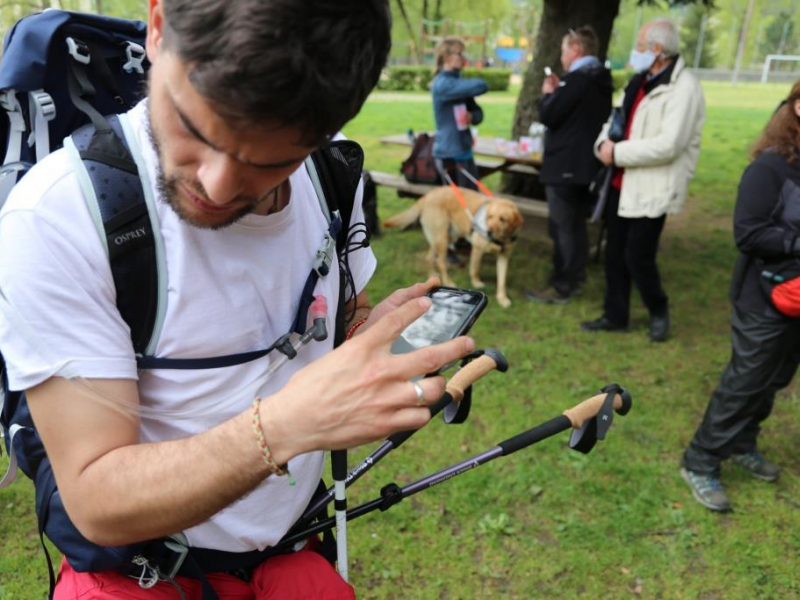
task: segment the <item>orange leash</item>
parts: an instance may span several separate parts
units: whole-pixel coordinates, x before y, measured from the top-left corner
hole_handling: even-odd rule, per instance
[[[493,198],[493,194],[480,180],[476,179],[474,181],[481,192],[482,192],[487,196],[491,198],[492,196]]]
[[[476,185],[481,192],[485,195],[491,198],[493,197],[493,194],[481,181],[466,170],[461,168],[456,165],[456,169],[460,172]]]
[[[450,179],[449,185],[452,189],[457,198],[459,203],[463,209],[469,212],[466,201],[462,192],[460,188]]]

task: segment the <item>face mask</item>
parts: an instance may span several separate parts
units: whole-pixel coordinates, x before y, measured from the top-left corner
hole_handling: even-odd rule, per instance
[[[640,73],[649,70],[655,61],[657,56],[652,51],[648,50],[644,52],[640,52],[634,49],[630,53],[629,63],[636,72]]]

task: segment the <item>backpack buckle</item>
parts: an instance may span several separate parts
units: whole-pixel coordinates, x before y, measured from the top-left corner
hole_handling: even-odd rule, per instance
[[[16,131],[23,132],[27,129],[19,102],[16,97],[16,92],[12,89],[8,89],[0,93],[0,105],[6,112],[9,118],[11,131]]]
[[[56,114],[56,107],[51,95],[41,90],[34,92],[30,92],[30,97],[35,107],[37,112],[44,120],[49,121],[55,118]]]
[[[320,277],[324,277],[328,275],[333,259],[335,244],[335,239],[331,236],[330,232],[326,232],[322,243],[316,254],[313,269]]]
[[[125,72],[130,73],[135,70],[138,74],[144,74],[144,70],[142,65],[146,55],[145,49],[140,45],[131,41],[127,41],[126,53],[127,61],[122,67]]]
[[[68,52],[77,62],[86,65],[90,64],[91,57],[88,45],[81,41],[75,39],[71,37],[67,37],[66,40]]]
[[[164,565],[160,565],[158,568],[159,575],[161,579],[174,580],[184,563],[189,552],[188,546],[177,536],[169,536],[169,539],[165,540],[164,544],[172,553]]]

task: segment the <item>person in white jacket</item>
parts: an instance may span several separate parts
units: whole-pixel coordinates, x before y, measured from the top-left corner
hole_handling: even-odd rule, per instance
[[[679,53],[678,29],[670,20],[658,19],[644,25],[639,34],[636,49],[631,52],[630,63],[637,72],[626,87],[622,109],[625,119],[625,132],[622,140],[615,142],[609,139],[609,122],[595,142],[595,153],[604,164],[615,169],[606,201],[605,213],[608,235],[605,264],[606,288],[603,315],[597,319],[582,323],[582,329],[590,331],[626,331],[629,318],[631,285],[635,284],[650,314],[649,335],[652,341],[662,342],[668,338],[670,326],[668,297],[663,289],[656,261],[659,240],[668,214],[678,214],[685,201],[688,183],[695,172],[705,114],[705,102],[698,80],[687,68]]]

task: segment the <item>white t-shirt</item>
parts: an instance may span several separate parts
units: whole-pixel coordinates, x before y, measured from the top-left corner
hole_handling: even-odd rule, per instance
[[[266,397],[280,389],[294,372],[332,350],[333,314],[338,298],[338,268],[334,262],[330,275],[319,282],[314,294],[325,294],[330,312],[328,340],[309,343],[265,383],[264,374],[280,352],[244,365],[218,369],[137,371],[129,330],[115,306],[115,289],[106,251],[94,224],[66,150],[56,151],[42,161],[15,187],[0,216],[0,347],[7,361],[10,389],[25,390],[54,376],[69,377],[138,379],[141,404],[146,411],[163,413],[141,419],[141,442],[173,440],[200,433],[246,410],[256,396]],[[165,250],[168,283],[166,313],[155,356],[174,358],[212,357],[267,348],[291,328],[302,290],[327,225],[304,165],[291,175],[291,199],[284,209],[270,216],[248,215],[236,224],[217,231],[199,229],[183,222],[162,199],[156,203]],[[241,552],[273,546],[302,513],[319,483],[324,454],[315,452],[293,458],[288,465],[298,483],[290,487],[286,477],[270,477],[253,491],[200,525],[185,531],[191,546]],[[147,105],[143,101],[126,115],[144,158],[149,184],[156,196],[157,157],[147,134]],[[349,262],[357,292],[364,289],[377,264],[369,248],[350,253]],[[363,222],[359,196],[351,223]]]

